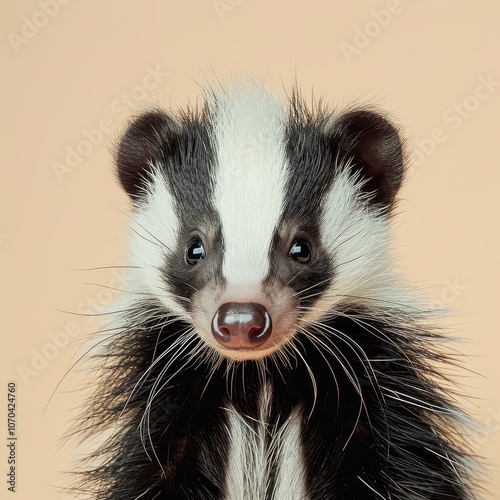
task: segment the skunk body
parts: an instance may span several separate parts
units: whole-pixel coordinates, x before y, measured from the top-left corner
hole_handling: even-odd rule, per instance
[[[89,459],[94,465],[83,476],[81,489],[100,499],[348,500],[381,499],[473,499],[472,476],[457,424],[461,414],[451,403],[434,368],[446,360],[437,347],[442,338],[428,327],[423,309],[414,306],[391,267],[389,222],[404,170],[401,140],[395,127],[373,110],[356,109],[338,115],[320,107],[310,112],[295,93],[284,107],[260,86],[236,86],[231,91],[209,92],[204,110],[169,115],[162,111],[148,112],[133,121],[117,147],[118,179],[133,201],[130,270],[126,295],[116,307],[114,327],[101,354],[102,377],[90,415],[84,417],[91,434],[113,427],[110,436]]]

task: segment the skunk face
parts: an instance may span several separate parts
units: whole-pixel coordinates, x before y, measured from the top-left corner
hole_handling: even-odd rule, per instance
[[[383,116],[368,110],[353,110],[338,114],[319,108],[310,113],[296,94],[281,106],[269,93],[257,86],[235,86],[232,91],[211,92],[204,109],[169,115],[162,111],[148,112],[132,122],[119,145],[116,159],[121,183],[133,201],[129,289],[113,311],[115,320],[98,346],[107,349],[96,355],[103,373],[81,427],[88,433],[106,432],[104,442],[92,455],[78,490],[99,500],[158,499],[256,500],[329,499],[473,500],[474,474],[458,423],[460,416],[434,366],[450,361],[436,346],[444,339],[427,324],[427,314],[414,306],[392,272],[389,251],[389,221],[403,174],[402,146],[396,129]]]
[[[295,95],[283,106],[261,87],[237,88],[230,92],[211,95],[202,113],[189,112],[173,117],[159,111],[147,113],[131,124],[118,148],[117,161],[120,181],[134,202],[132,260],[137,269],[134,286],[163,305],[165,311],[191,325],[204,342],[224,357],[236,360],[260,359],[285,348],[297,332],[332,314],[345,302],[366,304],[391,298],[392,277],[388,269],[388,218],[403,175],[402,146],[396,130],[385,118],[371,111],[355,110],[338,116],[320,110],[311,115]]]

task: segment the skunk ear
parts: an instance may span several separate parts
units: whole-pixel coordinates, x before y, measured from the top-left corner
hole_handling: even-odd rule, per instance
[[[117,172],[120,183],[124,189],[135,202],[144,194],[144,188],[153,168],[153,163],[164,163],[178,143],[178,127],[172,118],[160,111],[151,111],[139,116],[131,123],[117,146],[116,157]]]
[[[390,207],[401,184],[403,176],[403,155],[401,141],[397,130],[392,124],[380,115],[371,111],[359,110],[346,113],[334,122],[331,137],[333,147],[337,156],[345,161],[351,161],[353,171],[359,172],[366,181],[362,189],[373,194],[375,202],[386,207]]]

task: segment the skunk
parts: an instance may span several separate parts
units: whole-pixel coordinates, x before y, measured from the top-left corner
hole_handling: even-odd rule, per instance
[[[283,104],[259,84],[236,84],[229,88],[207,90],[204,107],[168,113],[157,108],[133,119],[116,150],[117,176],[132,202],[129,265],[126,291],[112,312],[113,322],[97,351],[101,374],[93,401],[83,418],[86,437],[106,436],[86,460],[78,490],[98,500],[163,499],[223,500],[419,500],[477,499],[474,461],[462,435],[463,414],[455,405],[445,368],[455,360],[441,351],[445,337],[429,324],[429,312],[416,301],[392,265],[390,226],[405,168],[404,145],[397,127],[373,108],[352,108],[339,113],[321,103],[308,107],[296,89]]]

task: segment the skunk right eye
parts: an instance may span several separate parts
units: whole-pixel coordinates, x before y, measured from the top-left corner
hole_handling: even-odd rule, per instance
[[[200,260],[204,259],[206,254],[202,242],[199,240],[195,240],[187,247],[185,255],[186,264],[193,265],[197,264]]]
[[[306,264],[310,262],[311,258],[311,250],[309,244],[304,240],[296,240],[292,246],[289,252],[289,256],[294,260],[302,264]]]

